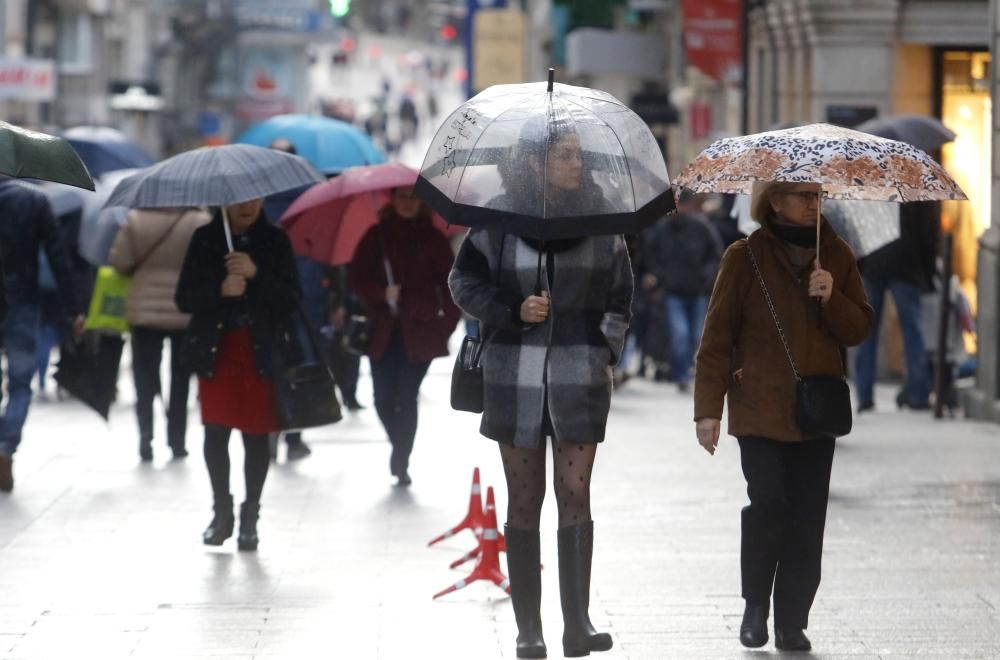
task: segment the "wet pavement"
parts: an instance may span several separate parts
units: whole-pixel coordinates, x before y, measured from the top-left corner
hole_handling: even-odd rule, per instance
[[[163,440],[157,440],[153,465],[139,464],[128,383],[108,425],[74,402],[35,404],[15,466],[16,490],[0,502],[0,658],[513,658],[514,622],[507,596],[491,585],[478,583],[432,603],[431,595],[463,577],[470,567],[449,571],[448,564],[475,545],[468,532],[428,549],[427,541],[460,520],[466,511],[472,468],[481,467],[484,486],[495,485],[501,515],[506,501],[498,453],[492,443],[476,434],[477,416],[451,412],[447,405],[449,363],[437,361],[423,389],[422,416],[409,489],[396,488],[388,474],[388,446],[370,407],[336,426],[306,433],[314,454],[298,463],[281,460],[272,470],[264,493],[258,553],[238,553],[232,540],[217,550],[200,545],[200,532],[210,519],[210,497],[195,409],[189,433],[191,457],[173,462]],[[839,444],[835,461],[822,584],[809,629],[817,658],[1000,658],[1000,432],[997,427],[961,421],[933,421],[925,414],[890,411],[891,393],[883,390],[878,412],[857,419],[854,434]],[[615,396],[608,442],[599,449],[593,485],[597,551],[593,573],[592,619],[613,634],[616,647],[606,658],[732,658],[775,655],[772,644],[757,652],[744,651],[736,641],[740,615],[738,559],[739,513],[744,497],[735,441],[724,439],[718,455],[710,457],[697,446],[692,433],[690,397],[665,386],[633,380]],[[554,505],[549,497],[543,515],[543,615],[551,657],[561,657]],[[241,499],[241,442],[232,442],[234,495]],[[371,401],[366,383],[360,397]]]

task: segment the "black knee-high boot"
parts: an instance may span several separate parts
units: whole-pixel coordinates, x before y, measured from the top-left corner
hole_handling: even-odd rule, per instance
[[[565,657],[579,657],[588,655],[593,651],[606,651],[612,649],[613,643],[610,634],[597,632],[590,621],[589,610],[590,581],[593,552],[593,521],[565,528],[558,530],[558,543],[560,592],[564,621],[563,647]]]
[[[504,531],[505,535],[512,604],[518,629],[516,658],[547,658],[547,652],[543,637],[540,611],[541,597],[540,552],[540,535],[538,530],[525,530],[505,525]]]

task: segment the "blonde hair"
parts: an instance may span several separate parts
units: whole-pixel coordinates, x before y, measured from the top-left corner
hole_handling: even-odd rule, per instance
[[[774,217],[774,211],[771,203],[773,196],[794,190],[798,184],[793,182],[764,181],[756,181],[753,186],[751,201],[751,217],[757,222],[762,225]]]

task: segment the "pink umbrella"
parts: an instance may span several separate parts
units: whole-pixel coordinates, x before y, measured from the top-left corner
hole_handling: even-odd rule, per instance
[[[313,187],[299,197],[287,210],[279,222],[286,228],[296,254],[332,265],[341,265],[351,261],[358,244],[368,230],[378,222],[378,211],[390,201],[389,192],[393,188],[414,186],[419,172],[397,163],[349,168],[337,177]],[[448,236],[465,231],[463,227],[451,226],[435,214],[433,218],[435,225]]]

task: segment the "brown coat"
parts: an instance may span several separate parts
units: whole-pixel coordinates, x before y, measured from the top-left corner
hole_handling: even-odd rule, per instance
[[[822,267],[833,275],[834,292],[822,310],[820,323],[815,299],[807,297],[810,266],[796,267],[790,256],[791,248],[765,227],[733,245],[725,252],[709,305],[702,339],[697,355],[695,389],[695,419],[722,417],[724,397],[728,400],[729,417],[728,430],[730,435],[760,437],[783,441],[800,441],[804,439],[794,422],[795,379],[747,253],[748,243],[756,258],[801,375],[844,374],[840,347],[862,344],[872,327],[873,316],[852,251],[824,220],[821,233],[820,254]],[[742,368],[742,378],[738,384],[733,375]]]
[[[172,331],[188,328],[190,316],[179,311],[174,300],[176,288],[186,253],[194,231],[209,222],[210,217],[205,211],[197,209],[135,209],[129,212],[127,221],[118,234],[108,257],[108,264],[121,273],[133,276],[133,282],[125,306],[125,316],[130,325]]]

